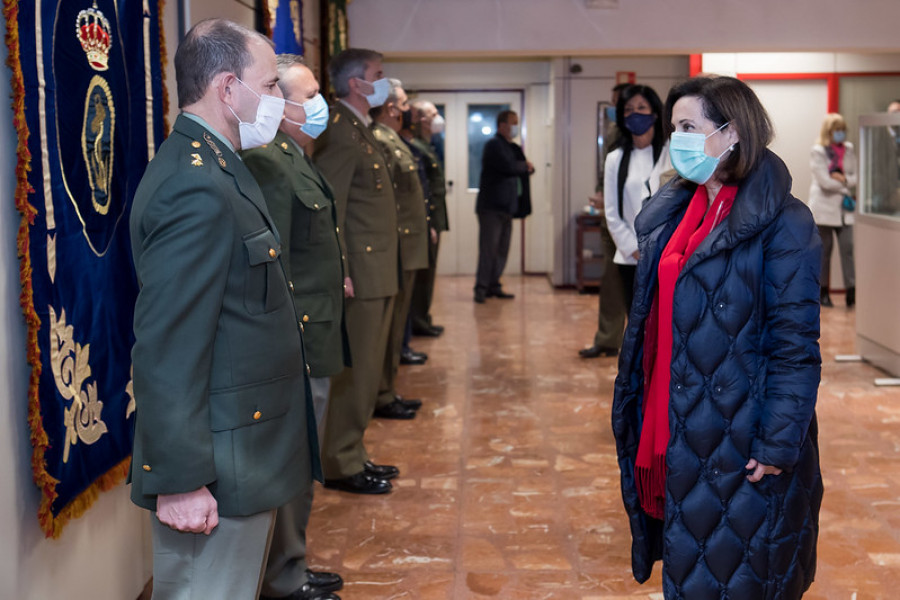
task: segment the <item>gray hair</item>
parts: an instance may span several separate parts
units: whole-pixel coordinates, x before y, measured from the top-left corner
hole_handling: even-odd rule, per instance
[[[344,98],[350,94],[349,80],[353,78],[363,78],[368,64],[375,61],[381,61],[383,58],[382,54],[368,49],[348,48],[332,58],[328,66],[328,70],[332,85],[338,98]]]
[[[399,95],[398,90],[403,89],[402,81],[398,79],[393,78],[389,78],[390,90],[387,97],[385,103],[389,102],[396,103]]]
[[[286,53],[276,55],[276,63],[279,76],[278,86],[286,97],[288,92],[284,78],[287,71],[292,67],[297,65],[306,66],[305,60],[302,55]]]
[[[411,107],[413,111],[413,116],[419,116],[425,112],[426,108],[431,107],[436,108],[432,102],[424,99],[417,99],[411,102]]]
[[[210,18],[197,23],[187,34],[177,49],[174,60],[179,107],[188,106],[200,100],[204,95],[214,77],[223,72],[230,72],[242,79],[244,71],[252,61],[249,49],[249,41],[255,38],[264,40],[271,45],[271,41],[264,36],[226,19],[218,18]]]

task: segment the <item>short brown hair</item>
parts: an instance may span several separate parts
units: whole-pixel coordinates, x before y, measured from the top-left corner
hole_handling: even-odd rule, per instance
[[[665,118],[667,129],[671,132],[671,121],[673,105],[680,99],[688,96],[697,97],[701,102],[704,117],[713,122],[717,128],[727,123],[737,131],[740,141],[722,163],[723,183],[738,183],[746,178],[758,165],[773,137],[773,128],[770,118],[753,90],[743,82],[734,77],[693,77],[670,89],[665,108]]]

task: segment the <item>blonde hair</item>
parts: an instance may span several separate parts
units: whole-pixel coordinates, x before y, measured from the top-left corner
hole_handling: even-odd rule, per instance
[[[830,113],[825,116],[817,141],[818,145],[827,146],[832,143],[832,136],[835,131],[839,129],[846,131],[846,123],[842,115],[835,113]]]

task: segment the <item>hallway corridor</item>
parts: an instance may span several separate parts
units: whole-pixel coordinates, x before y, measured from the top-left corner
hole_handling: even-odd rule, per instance
[[[576,351],[592,340],[597,321],[597,296],[553,290],[544,277],[506,278],[506,287],[517,298],[473,304],[471,277],[443,277],[438,280],[433,316],[447,331],[439,338],[413,338],[413,347],[431,357],[425,366],[402,366],[398,387],[403,395],[425,403],[414,421],[374,420],[365,438],[373,461],[397,465],[402,473],[388,496],[359,496],[317,488],[309,532],[310,567],[339,572],[346,579],[343,600],[594,599],[640,598],[662,600],[659,563],[649,583],[639,587],[630,573],[630,537],[621,498],[609,415],[617,359],[580,360]],[[823,369],[818,408],[822,468],[825,482],[817,580],[804,599],[894,599],[900,582],[900,388],[875,388],[872,380],[885,374],[863,363],[835,363],[834,355],[855,353],[854,313],[846,311],[838,294],[835,308],[822,310]]]

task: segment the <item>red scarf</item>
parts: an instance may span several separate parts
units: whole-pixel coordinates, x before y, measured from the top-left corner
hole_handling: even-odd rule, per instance
[[[676,282],[686,262],[715,226],[724,221],[730,211],[737,192],[737,186],[723,186],[707,211],[708,196],[706,187],[701,185],[697,189],[684,216],[662,253],[658,267],[659,286],[646,324],[643,365],[645,376],[643,422],[635,467],[635,477],[639,499],[646,514],[663,521],[665,504],[666,450],[670,439],[669,420],[669,397],[673,336],[673,301]]]

